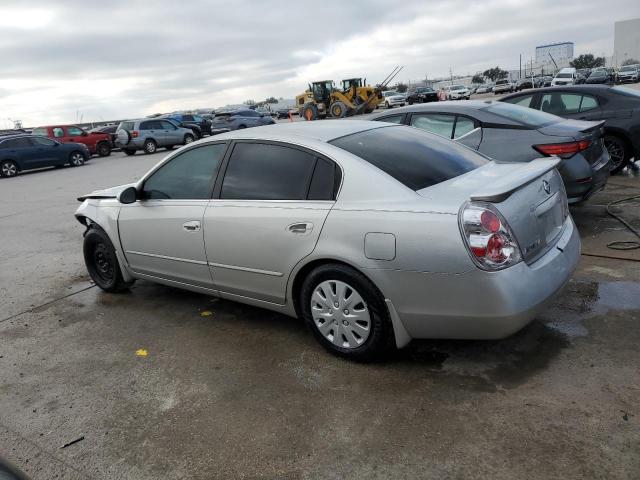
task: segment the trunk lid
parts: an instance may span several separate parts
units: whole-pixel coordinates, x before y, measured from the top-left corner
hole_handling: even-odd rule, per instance
[[[587,149],[580,152],[589,163],[590,165],[594,165],[602,161],[602,156],[605,151],[605,147],[603,142],[605,121],[599,121],[595,122],[591,121],[570,120],[567,120],[539,128],[538,131],[543,134],[548,136],[563,137],[569,137],[574,140],[587,140],[591,141],[591,145]],[[555,143],[558,141],[550,139],[550,143]]]
[[[491,203],[506,220],[518,243],[524,260],[528,263],[534,262],[555,245],[562,232],[565,220],[568,214],[567,198],[562,179],[555,167],[562,161],[556,157],[541,158],[525,163],[504,163],[492,162],[468,173],[437,185],[416,192],[434,203],[434,210],[445,212],[448,210],[445,206],[457,205],[457,210],[467,201]]]

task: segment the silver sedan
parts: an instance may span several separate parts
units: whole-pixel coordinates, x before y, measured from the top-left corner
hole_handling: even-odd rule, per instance
[[[452,141],[410,127],[351,120],[283,124],[231,132],[196,142],[171,153],[136,184],[120,186],[83,195],[75,217],[85,226],[84,255],[88,271],[97,285],[108,292],[120,292],[140,278],[270,309],[304,319],[321,344],[333,353],[357,360],[372,360],[417,338],[493,339],[505,337],[524,327],[567,282],[577,264],[580,251],[579,235],[569,214],[557,158],[543,158],[527,163],[498,163]]]

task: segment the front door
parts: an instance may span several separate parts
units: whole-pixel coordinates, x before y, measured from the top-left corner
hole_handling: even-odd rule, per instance
[[[181,138],[179,133],[180,131],[175,125],[168,121],[164,120],[159,120],[162,130],[164,137],[165,145],[174,145],[183,143],[183,139]]]
[[[219,198],[212,200],[204,215],[204,234],[207,256],[217,288],[221,293],[257,299],[279,304],[285,304],[286,288],[291,271],[297,263],[313,251],[327,215],[333,205],[339,167],[329,160],[317,157],[313,152],[280,144],[239,142],[235,144],[221,184]]]
[[[225,142],[195,147],[184,151],[161,166],[146,179],[140,193],[141,199],[132,204],[122,206],[118,220],[121,243],[130,268],[135,272],[176,282],[208,288],[214,288],[205,252],[202,226],[204,213],[210,199],[217,173],[226,148]]]

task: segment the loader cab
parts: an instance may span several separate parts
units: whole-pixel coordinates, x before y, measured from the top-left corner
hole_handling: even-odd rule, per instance
[[[326,81],[313,82],[310,87],[310,91],[312,92],[314,99],[316,103],[322,103],[328,106],[330,102],[330,97],[332,92],[334,88],[334,82],[331,80],[324,80]]]
[[[355,87],[356,91],[363,86],[363,83],[362,78],[354,78],[350,79],[346,79],[342,80],[342,90],[343,92],[347,92],[351,89]]]

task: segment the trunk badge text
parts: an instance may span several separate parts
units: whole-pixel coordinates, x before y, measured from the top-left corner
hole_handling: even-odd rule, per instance
[[[549,182],[545,180],[544,179],[542,183],[544,191],[548,194],[550,194],[551,188]]]

